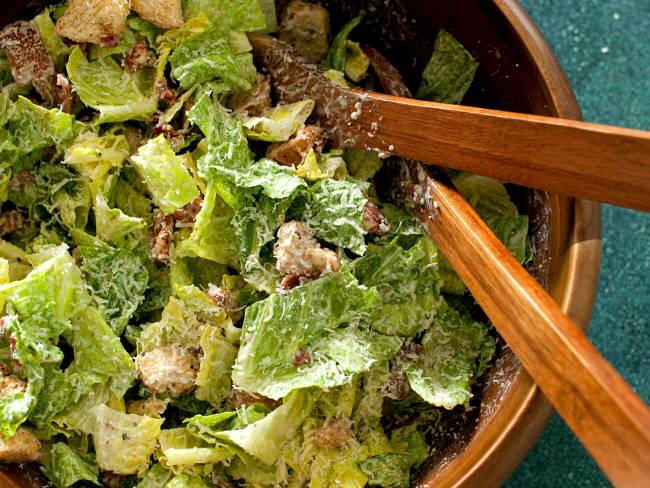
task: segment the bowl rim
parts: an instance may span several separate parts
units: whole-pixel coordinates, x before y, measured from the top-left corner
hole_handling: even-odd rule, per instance
[[[522,369],[508,395],[481,434],[470,440],[466,447],[450,462],[436,471],[423,476],[416,486],[424,488],[473,487],[498,486],[503,483],[526,456],[545,428],[553,412],[551,405],[529,375]],[[560,293],[552,293],[565,313],[586,333],[591,320],[599,282],[601,250],[601,215],[599,203],[569,197],[568,206],[572,213],[568,241],[561,259]],[[578,120],[582,119],[580,107],[567,77],[556,56],[539,29],[518,0],[490,0],[509,24],[538,71],[542,86],[550,103],[548,109],[553,116]],[[551,194],[550,198],[564,198]]]

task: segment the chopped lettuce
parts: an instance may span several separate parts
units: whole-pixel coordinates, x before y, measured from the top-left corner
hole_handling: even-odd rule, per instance
[[[310,188],[310,197],[306,204],[303,219],[317,238],[348,249],[359,255],[363,255],[366,249],[364,223],[364,207],[368,200],[362,191],[362,187],[359,183],[351,181],[339,181],[328,179],[324,179],[319,181]]]
[[[276,399],[284,396],[295,389],[316,386],[326,389],[347,383],[355,373],[366,371],[375,363],[392,358],[401,345],[401,339],[377,334],[359,329],[340,329],[345,324],[361,327],[378,319],[381,308],[379,295],[376,290],[360,286],[348,270],[343,270],[296,288],[285,294],[274,294],[264,300],[251,305],[246,311],[239,353],[233,369],[233,383],[243,389]],[[309,352],[310,360],[307,364],[294,366],[291,360],[302,347]]]
[[[207,189],[201,209],[196,218],[191,234],[184,240],[179,243],[175,252],[178,257],[198,257],[222,264],[228,264],[236,267],[238,263],[237,259],[238,251],[233,231],[230,222],[234,214],[233,210],[228,206],[218,194],[215,185],[210,184]]]
[[[229,460],[232,456],[228,449],[205,442],[197,436],[193,435],[187,428],[174,428],[172,429],[166,429],[161,431],[158,438],[159,450],[158,458],[162,466],[167,468],[174,473],[179,473],[190,471],[198,474],[202,472],[203,466]]]
[[[370,180],[381,168],[383,163],[376,151],[367,150],[363,149],[347,148],[344,153],[343,157],[347,165],[350,176],[358,180],[365,181]]]
[[[111,471],[117,474],[136,474],[144,470],[148,466],[155,447],[163,420],[155,418],[123,413],[103,405],[99,405],[94,408],[95,420],[95,428],[93,434],[97,463],[101,469]]]
[[[150,70],[141,70],[131,75],[126,73],[112,57],[106,57],[90,62],[86,58],[79,47],[74,47],[70,55],[66,66],[69,77],[73,84],[77,93],[84,104],[101,112],[98,121],[102,123],[130,120],[145,120],[153,114],[157,107],[157,99],[153,86],[153,76]]]
[[[495,179],[466,173],[461,173],[453,178],[453,183],[479,214],[496,235],[512,253],[519,262],[526,263],[532,259],[532,251],[531,244],[528,234],[529,217],[520,215],[517,208],[511,199],[503,183]]]
[[[55,25],[51,17],[49,9],[45,9],[42,13],[34,17],[33,21],[35,26],[44,45],[50,56],[55,63],[55,65],[59,65],[59,61],[61,61],[62,57],[70,53],[71,49],[56,32]]]
[[[165,469],[161,464],[156,463],[151,466],[142,480],[138,483],[137,488],[164,488],[167,484],[169,480],[173,477],[173,473]]]
[[[81,268],[86,278],[86,282],[99,309],[106,320],[117,335],[121,335],[136,310],[144,299],[144,293],[148,287],[149,275],[141,257],[132,251],[115,248],[99,243],[95,246],[79,246],[78,250],[83,260]]]
[[[244,117],[243,124],[246,130],[246,134],[249,139],[258,140],[269,142],[279,142],[286,141],[303,125],[314,109],[315,103],[311,98],[301,101],[286,105],[279,105],[272,109],[262,116],[258,117]]]
[[[134,249],[144,237],[147,224],[144,219],[127,215],[120,208],[111,208],[106,197],[101,194],[95,197],[94,211],[96,231],[98,237],[103,240],[114,246],[127,249]]]
[[[368,58],[359,45],[360,44],[346,39],[345,48],[345,65],[344,72],[352,81],[358,83],[364,79],[368,70],[370,64]]]
[[[339,32],[332,41],[326,60],[326,64],[331,69],[344,72],[346,67],[346,63],[347,59],[346,54],[346,50],[348,37],[354,28],[360,24],[365,15],[365,11],[361,11],[358,15],[347,23]]]
[[[475,321],[468,314],[449,307],[446,311],[438,316],[423,338],[424,352],[416,362],[407,362],[405,370],[412,389],[426,401],[435,406],[451,409],[458,405],[466,405],[471,396],[471,386],[475,378],[483,372],[484,366],[494,353],[495,343],[486,326]]]
[[[53,146],[60,151],[75,138],[77,127],[74,116],[63,112],[58,109],[46,109],[33,103],[23,96],[19,96],[10,112],[7,128],[14,141],[20,141],[18,148],[20,154],[25,155],[37,150]]]
[[[240,429],[224,431],[215,433],[216,438],[235,445],[268,465],[273,464],[281,454],[282,448],[293,436],[302,423],[309,415],[315,403],[316,396],[314,391],[300,390],[292,393],[284,399],[283,404],[265,417]]]
[[[187,18],[193,17],[201,13],[205,13],[211,19],[218,19],[218,28],[223,31],[232,30],[248,32],[268,29],[273,30],[272,22],[267,23],[267,11],[271,21],[270,9],[269,0],[188,0],[184,12]]]
[[[211,484],[210,486],[202,477],[195,476],[191,476],[186,474],[180,474],[171,479],[165,487],[166,488],[210,488]]]
[[[434,49],[432,56],[424,70],[421,83],[416,98],[440,102],[457,104],[461,102],[472,83],[478,68],[478,64],[467,50],[448,32],[441,30],[436,37]]]
[[[184,158],[175,155],[165,137],[161,134],[140,147],[137,153],[130,158],[133,163],[156,204],[165,214],[169,214],[194,200],[199,194],[196,184],[183,164]]]
[[[67,444],[63,442],[57,442],[47,448],[44,454],[43,468],[49,479],[56,488],[68,488],[74,485],[78,482],[86,481],[99,486],[100,484],[98,480],[99,471],[96,465],[78,454]]]
[[[233,53],[228,37],[224,35],[222,29],[210,29],[183,40],[174,50],[170,56],[169,61],[172,68],[171,74],[185,90],[196,84],[208,82],[215,79],[223,83],[229,88],[235,90],[247,90],[252,88],[256,80],[256,71],[251,53]]]
[[[71,166],[89,180],[93,196],[102,193],[109,174],[113,169],[119,169],[130,153],[128,142],[123,135],[107,134],[100,136],[92,132],[84,132],[78,136],[72,144],[66,148],[63,163]]]
[[[215,407],[219,408],[227,398],[232,386],[231,381],[231,370],[237,355],[237,348],[222,339],[222,333],[219,328],[210,326],[205,328],[201,336],[200,343],[203,352],[196,380],[197,389],[195,393],[196,399],[207,401]]]

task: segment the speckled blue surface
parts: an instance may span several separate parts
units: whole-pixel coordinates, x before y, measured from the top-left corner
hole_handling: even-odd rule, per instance
[[[650,0],[521,0],[555,50],[571,81],[587,120],[650,130]],[[623,375],[646,402],[650,402],[650,215],[612,207],[603,206],[603,255],[600,284],[594,316],[589,334],[592,341]],[[555,415],[545,432],[527,458],[506,484],[506,488],[531,487],[592,487],[611,486],[561,419]]]

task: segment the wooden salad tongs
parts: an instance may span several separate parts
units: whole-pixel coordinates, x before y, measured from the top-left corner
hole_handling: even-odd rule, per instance
[[[249,35],[257,57],[271,75],[278,97],[286,103],[310,98],[315,100],[314,116],[338,147],[367,148],[410,158],[441,162],[454,168],[503,179],[518,184],[650,210],[650,168],[643,160],[650,152],[650,136],[644,132],[610,128],[583,123],[424,102],[336,86],[324,77],[320,68],[311,64],[289,45],[263,34]],[[650,410],[536,281],[522,267],[457,191],[431,175],[429,169],[415,161],[408,161],[391,185],[391,197],[420,219],[491,321],[544,393],[610,479],[617,486],[650,486]],[[620,162],[620,171],[610,175],[611,161]],[[612,191],[606,194],[610,182]]]

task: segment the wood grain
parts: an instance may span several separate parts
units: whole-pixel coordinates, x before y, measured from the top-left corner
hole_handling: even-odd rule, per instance
[[[609,478],[615,485],[630,487],[650,486],[650,410],[595,348],[575,324],[565,316],[560,308],[512,256],[464,199],[454,190],[428,176],[421,165],[409,163],[412,182],[402,186],[399,195],[416,195],[415,199],[402,200],[425,224],[431,236],[437,243],[497,329],[541,389]]]
[[[578,121],[414,100],[334,85],[322,75],[322,67],[312,64],[287,44],[263,34],[250,34],[250,39],[260,60],[270,72],[279,98],[287,103],[311,98],[317,101],[313,115],[321,126],[327,130],[336,147],[355,147],[375,150],[387,156],[394,155],[496,178],[506,182],[646,211],[650,211],[650,132],[587,123]]]

